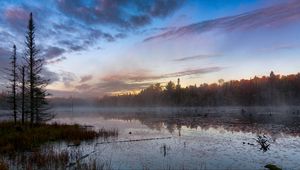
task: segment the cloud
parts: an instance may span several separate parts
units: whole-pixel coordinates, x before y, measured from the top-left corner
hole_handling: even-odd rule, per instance
[[[59,57],[52,60],[48,60],[47,59],[46,64],[56,64],[61,62],[67,59],[65,56],[61,56],[63,57]]]
[[[205,68],[191,69],[175,72],[159,75],[152,75],[146,70],[138,70],[135,72],[124,72],[120,73],[112,74],[111,73],[101,78],[100,82],[93,85],[82,84],[77,87],[78,90],[88,91],[91,92],[96,91],[105,93],[106,92],[112,93],[114,92],[127,91],[140,90],[145,88],[152,84],[156,81],[156,82],[162,79],[187,76],[192,75],[197,75],[220,71],[220,70],[224,69],[221,67],[209,67]]]
[[[69,40],[60,40],[58,43],[64,46],[70,50],[73,51],[79,51],[84,50],[84,46],[80,45],[79,46],[76,42]]]
[[[221,71],[224,68],[222,67],[206,67],[206,68],[190,69],[177,72],[166,74],[165,73],[162,77],[166,78],[177,77],[187,76],[192,75],[196,75],[209,73]]]
[[[131,72],[122,72],[114,74],[110,73],[101,78],[98,83],[86,83],[93,78],[91,75],[82,76],[77,84],[76,82],[77,78],[73,73],[67,72],[63,72],[59,73],[60,81],[64,82],[65,88],[75,88],[75,93],[81,96],[81,97],[102,96],[105,94],[109,94],[119,92],[123,92],[134,91],[144,89],[148,87],[152,84],[161,80],[162,79],[172,78],[176,77],[176,78],[185,76],[206,74],[208,73],[215,72],[219,71],[223,69],[222,67],[205,67],[207,68],[190,69],[159,75],[152,75],[149,71],[145,70],[138,70]]]
[[[83,83],[91,80],[93,77],[92,75],[85,75],[87,76],[82,76],[80,82],[81,83]]]
[[[13,51],[12,47],[10,48],[8,48],[0,47],[0,71],[2,71],[6,69],[4,68],[8,68],[10,62],[10,58],[12,54],[12,49]],[[18,57],[17,59],[18,61],[19,55],[16,56]]]
[[[116,38],[122,39],[127,37],[128,36],[124,33],[119,33],[114,36]]]
[[[90,27],[75,23],[72,23],[72,28],[67,27],[63,26],[62,31],[58,31],[58,33],[56,33],[58,37],[58,44],[62,45],[64,48],[68,49],[69,52],[74,52],[86,50],[90,49],[92,47],[98,43],[96,42],[103,41],[110,42],[114,42],[118,39],[124,38],[122,33],[122,35],[115,36],[109,33],[104,32],[98,29],[90,28]],[[72,34],[69,34],[67,30],[70,30],[73,29],[76,31],[72,31]],[[59,36],[61,35],[66,35],[63,37]]]
[[[46,59],[51,59],[56,58],[60,56],[64,53],[66,52],[66,50],[62,48],[59,47],[49,46],[45,51],[43,55]]]
[[[117,92],[124,91],[128,91],[139,90],[147,87],[152,83],[137,83],[127,82],[123,80],[107,80],[103,81],[103,79],[101,82],[94,84],[89,84],[85,83],[75,86],[75,88],[77,91],[77,93],[81,93],[84,96],[91,96],[104,95],[104,94]]]
[[[99,91],[111,93],[121,91],[128,91],[139,90],[147,87],[152,83],[131,83],[120,80],[114,80],[112,81],[104,81],[95,85],[94,88],[94,90],[99,90]]]
[[[300,47],[298,44],[278,44],[280,45],[276,45],[269,47],[263,47],[257,50],[260,52],[272,52],[276,51],[274,52],[285,50],[295,49]]]
[[[206,32],[214,30],[222,30],[228,32],[239,30],[249,30],[256,29],[264,27],[275,27],[279,25],[283,25],[287,23],[291,23],[299,21],[300,15],[300,1],[290,1],[275,5],[265,8],[255,10],[237,15],[208,20],[188,25],[182,27],[174,28],[173,29],[158,35],[149,37],[143,40],[145,42],[157,39],[163,39],[181,36],[194,33],[200,34]]]
[[[20,7],[9,7],[4,11],[4,15],[6,22],[11,26],[9,27],[13,28],[18,31],[22,31],[26,29],[26,27],[25,27],[28,19],[29,13],[29,12],[24,9]]]
[[[48,80],[50,80],[49,84],[50,82],[50,84],[52,83],[60,80],[60,78],[59,74],[51,71],[45,67],[44,67],[41,73],[42,77],[43,77]]]
[[[187,61],[191,60],[204,59],[217,56],[219,55],[215,55],[211,54],[213,55],[206,54],[208,55],[201,54],[199,55],[198,55],[186,57],[174,59],[173,61],[180,62]]]
[[[6,49],[8,48],[0,47],[0,78],[1,80],[1,76],[6,76],[7,73],[4,70],[7,68],[9,68],[10,58],[12,54],[12,48]],[[51,81],[49,82],[50,84],[52,83],[60,80],[60,78],[59,74],[56,73],[49,70],[48,69],[47,67],[43,67],[42,71],[41,72],[41,76],[44,77],[46,78],[44,79],[48,79]],[[22,60],[21,61],[22,55],[17,52],[17,61],[21,66]]]
[[[50,46],[46,47],[46,49],[43,48],[45,47],[39,47],[43,50],[40,50],[43,52],[42,55],[44,57],[46,65],[47,64],[55,64],[63,61],[67,59],[65,56],[61,56],[65,53],[66,53],[66,50],[62,48],[59,47]]]
[[[74,52],[88,50],[96,46],[101,41],[114,42],[118,39],[126,37],[124,33],[117,34],[115,35],[109,32],[105,32],[98,26],[95,27],[78,21],[68,15],[63,15],[54,8],[46,6],[49,4],[55,5],[57,2],[49,2],[51,1],[43,3],[32,3],[28,2],[5,5],[0,9],[3,14],[0,21],[1,26],[4,30],[8,30],[5,35],[1,29],[0,37],[4,37],[7,42],[14,42],[18,46],[24,45],[25,35],[30,12],[33,13],[34,22],[36,26],[36,41],[38,46],[42,41],[45,50],[48,50],[46,55],[50,58],[58,57],[65,52]],[[57,47],[53,47],[52,44],[56,44],[61,45],[59,50]]]
[[[80,91],[84,91],[89,90],[92,86],[88,84],[84,84],[86,83],[75,86],[76,89]]]
[[[111,82],[116,82],[120,80],[125,82],[129,82],[134,83],[148,81],[152,81],[169,78],[180,77],[193,75],[197,75],[215,72],[222,71],[220,70],[225,69],[222,67],[205,67],[207,68],[189,69],[181,71],[175,72],[159,75],[154,75],[149,73],[149,71],[143,70],[138,70],[135,72],[124,72],[117,74],[109,74],[103,77],[102,80],[102,81]]]
[[[36,42],[38,47],[42,42],[44,47],[40,48],[41,54],[47,58],[47,64],[54,64],[65,60],[68,55],[61,56],[66,53],[84,51],[99,47],[99,42],[114,42],[120,39],[126,38],[128,34],[125,32],[131,29],[136,29],[150,24],[154,19],[167,17],[180,8],[184,1],[167,0],[142,2],[131,0],[120,1],[116,0],[93,0],[88,2],[84,0],[56,0],[56,1],[11,3],[4,3],[0,10],[3,14],[0,21],[1,29],[0,38],[5,39],[5,42],[14,43],[20,48],[24,46],[25,35],[30,12],[32,12],[36,28]],[[110,28],[104,31],[104,27]],[[1,45],[5,44],[0,42]],[[111,29],[113,26],[114,30]]]
[[[102,0],[98,1],[94,0],[88,2],[84,0],[57,0],[57,5],[61,12],[85,23],[90,24],[102,24],[116,26],[114,27],[125,29],[129,28],[133,29],[144,26],[151,23],[152,20],[156,18],[164,18],[170,15],[180,7],[186,1],[182,0],[170,0],[148,1],[144,1],[126,0],[122,1],[118,0]]]
[[[72,84],[76,79],[77,81],[77,77],[74,73],[65,71],[61,71],[60,75],[59,73],[60,77],[60,81],[61,81],[63,82],[65,87],[69,88],[75,86]]]
[[[36,6],[31,4],[21,3],[19,4],[13,4],[5,6],[4,5],[3,12],[3,18],[4,24],[7,24],[8,28],[14,31],[14,33],[18,34],[18,36],[23,35],[26,31],[30,12],[32,12],[35,20],[39,22],[35,22],[36,27],[39,28],[41,33],[43,32],[45,37],[52,34],[49,34],[48,23],[50,22],[46,22],[52,14],[52,11],[46,6],[44,4],[40,6]]]

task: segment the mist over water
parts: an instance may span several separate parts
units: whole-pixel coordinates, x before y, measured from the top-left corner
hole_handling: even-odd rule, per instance
[[[119,129],[119,136],[116,138],[103,139],[92,142],[83,143],[79,147],[69,148],[74,150],[79,149],[88,155],[88,159],[95,159],[100,162],[108,162],[113,169],[141,169],[146,168],[157,169],[262,169],[267,164],[275,164],[285,169],[297,169],[300,165],[299,161],[300,153],[299,134],[300,115],[297,107],[201,107],[187,108],[155,107],[135,108],[131,107],[121,108],[108,108],[78,107],[70,108],[66,107],[53,109],[57,115],[51,122],[71,123],[77,123],[83,125],[89,125],[96,129],[106,128],[107,129]],[[262,150],[262,146],[257,141],[260,135],[266,138],[269,145],[268,150]],[[64,148],[66,145],[58,145],[58,147]]]

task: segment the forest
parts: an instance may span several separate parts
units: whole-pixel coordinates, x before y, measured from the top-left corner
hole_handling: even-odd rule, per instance
[[[246,80],[246,79],[226,81],[220,79],[218,83],[208,84],[204,83],[199,86],[190,86],[183,88],[180,84],[179,78],[177,84],[171,81],[167,83],[165,87],[158,83],[150,86],[137,94],[128,94],[113,96],[105,96],[97,101],[98,105],[103,106],[262,106],[285,105],[298,105],[300,102],[300,73],[287,75],[276,75],[272,70],[269,76],[256,77]]]

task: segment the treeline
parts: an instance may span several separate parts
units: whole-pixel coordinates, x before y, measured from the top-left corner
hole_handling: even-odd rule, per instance
[[[10,58],[10,66],[5,69],[7,74],[8,80],[7,86],[8,90],[7,92],[0,94],[0,107],[7,106],[10,111],[15,124],[20,121],[23,125],[28,121],[31,125],[40,123],[53,117],[48,111],[47,103],[46,97],[49,95],[45,89],[48,84],[49,80],[46,80],[42,75],[43,66],[44,62],[43,58],[38,55],[39,51],[37,48],[35,41],[35,25],[33,19],[32,13],[30,13],[29,18],[26,35],[25,36],[25,44],[24,42],[25,52],[21,55],[24,57],[18,57],[17,49],[16,45],[12,45],[12,50]],[[3,103],[5,98],[7,103]]]
[[[136,94],[130,94],[114,96],[106,96],[99,100],[98,104],[102,106],[254,106],[277,105],[300,105],[300,73],[285,76],[277,75],[271,72],[270,76],[257,77],[247,80],[244,79],[240,80],[233,80],[226,82],[219,80],[219,83],[208,84],[204,83],[197,87],[196,85],[182,88],[178,79],[177,85],[171,81],[164,87],[158,83],[147,88]]]

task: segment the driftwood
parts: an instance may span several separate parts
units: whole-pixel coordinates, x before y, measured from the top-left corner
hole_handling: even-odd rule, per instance
[[[158,138],[153,138],[139,139],[125,140],[116,141],[112,141],[102,142],[96,143],[96,146],[102,144],[118,143],[131,142],[145,141],[154,140],[166,139],[170,139],[172,137],[162,137]]]
[[[260,134],[257,139],[256,138],[257,143],[262,147],[259,149],[265,152],[269,150],[270,144],[266,136],[262,135],[264,136],[260,136]]]

